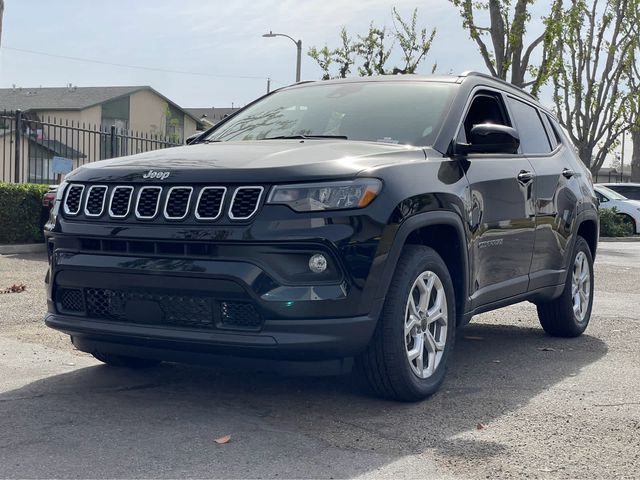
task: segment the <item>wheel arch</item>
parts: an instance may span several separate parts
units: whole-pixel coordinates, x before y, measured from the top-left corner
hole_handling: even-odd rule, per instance
[[[422,245],[432,248],[442,257],[449,270],[454,287],[455,295],[457,323],[460,324],[464,323],[468,309],[468,293],[469,263],[467,243],[464,226],[461,217],[454,212],[442,211],[434,211],[417,214],[405,220],[400,226],[397,232],[391,249],[388,255],[379,292],[379,296],[384,296],[388,289],[395,271],[396,265],[405,245],[409,244]]]
[[[582,236],[588,244],[593,258],[595,259],[596,255],[599,233],[598,223],[596,219],[589,217],[587,217],[582,219],[578,225],[576,232],[578,236]]]

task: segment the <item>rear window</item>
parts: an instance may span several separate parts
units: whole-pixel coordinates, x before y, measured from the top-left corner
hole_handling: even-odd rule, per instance
[[[274,93],[239,113],[211,134],[207,139],[220,141],[259,140],[283,136],[305,135],[310,136],[344,136],[351,140],[357,140],[397,144],[430,145],[434,142],[444,116],[448,110],[456,85],[447,83],[427,82],[388,81],[384,82],[326,83],[321,83],[293,88]]]

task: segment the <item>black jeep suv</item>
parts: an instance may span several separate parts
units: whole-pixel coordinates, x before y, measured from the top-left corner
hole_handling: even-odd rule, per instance
[[[577,336],[587,328],[593,301],[593,265],[599,230],[597,207],[590,177],[555,118],[523,91],[481,74],[468,73],[457,76],[429,77],[398,76],[303,83],[280,89],[253,102],[183,147],[149,152],[87,165],[73,171],[59,189],[46,233],[50,258],[47,325],[69,334],[75,346],[108,364],[141,368],[165,360],[201,361],[222,356],[294,362],[323,361],[349,367],[353,358],[377,395],[406,400],[422,399],[439,388],[452,352],[457,327],[468,323],[472,315],[526,300],[536,303],[542,328],[553,336]]]

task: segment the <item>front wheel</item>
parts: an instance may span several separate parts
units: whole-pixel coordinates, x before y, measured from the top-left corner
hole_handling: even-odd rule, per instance
[[[367,349],[358,359],[369,385],[378,396],[406,401],[415,401],[423,399],[436,392],[444,378],[454,342],[456,317],[453,285],[447,266],[437,252],[426,246],[408,245],[398,262],[375,333]]]
[[[540,322],[543,328],[549,335],[561,337],[575,337],[581,335],[586,329],[590,319],[592,309],[594,284],[593,279],[593,258],[588,244],[582,237],[578,236],[572,257],[571,268],[568,273],[563,292],[558,298],[536,305]]]

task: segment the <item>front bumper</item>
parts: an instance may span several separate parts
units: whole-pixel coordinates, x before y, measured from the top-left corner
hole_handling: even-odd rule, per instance
[[[81,350],[90,353],[96,350],[123,355],[170,360],[199,362],[213,355],[225,355],[290,360],[319,360],[348,357],[361,352],[367,345],[375,327],[375,319],[368,316],[315,320],[266,320],[260,332],[202,331],[100,321],[92,319],[49,313],[44,322],[50,327],[71,335],[75,346]]]
[[[316,284],[295,284],[282,278],[290,273],[280,264],[275,268],[251,259],[266,251],[278,260],[286,256],[287,246],[232,246],[236,250],[249,247],[253,253],[244,253],[234,258],[149,256],[95,252],[78,249],[77,238],[50,237],[51,268],[49,277],[47,325],[70,335],[79,349],[89,352],[97,350],[136,356],[150,356],[170,360],[178,357],[188,361],[191,355],[226,355],[298,360],[314,360],[340,358],[356,355],[366,347],[374,331],[378,312],[383,300],[363,301],[361,289],[348,273],[341,270],[339,275]],[[251,305],[261,321],[248,325],[229,325],[219,313],[230,305]],[[327,245],[299,245],[291,246],[293,253],[321,251],[332,256],[331,261],[336,268],[340,262]],[[72,312],[64,302],[62,293],[74,291],[80,299]],[[99,307],[94,298],[99,293]]]

